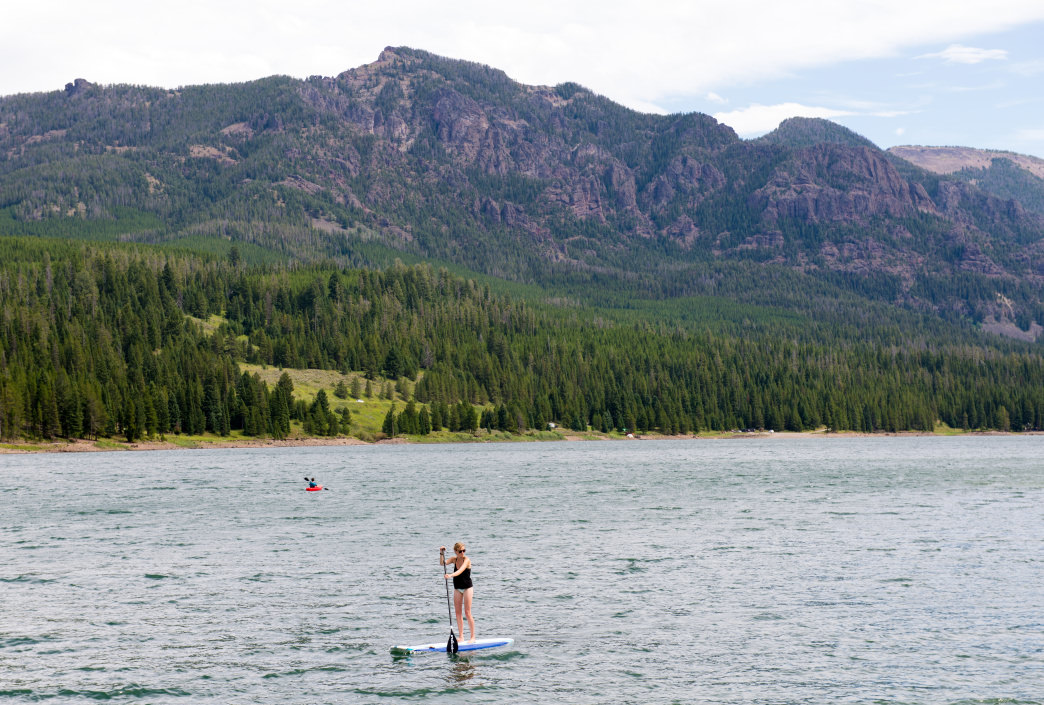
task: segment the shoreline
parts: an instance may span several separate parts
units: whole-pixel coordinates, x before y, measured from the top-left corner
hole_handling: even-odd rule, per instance
[[[1008,432],[1000,431],[960,431],[949,433],[910,431],[872,433],[816,430],[804,432],[729,432],[709,434],[666,435],[648,434],[631,437],[612,436],[598,433],[561,433],[554,437],[502,436],[419,440],[399,437],[368,442],[354,437],[269,439],[209,439],[147,440],[130,443],[109,439],[94,441],[80,439],[68,441],[42,442],[9,442],[0,444],[0,455],[12,454],[103,452],[174,450],[240,449],[290,447],[321,447],[399,445],[442,445],[450,443],[512,443],[555,442],[681,440],[707,440],[790,439],[819,438],[823,439],[868,438],[1002,436],[1031,436],[1044,435],[1041,431]]]

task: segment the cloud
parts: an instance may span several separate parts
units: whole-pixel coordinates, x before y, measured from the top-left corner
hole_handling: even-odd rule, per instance
[[[732,111],[715,113],[713,118],[731,127],[740,135],[745,137],[756,136],[773,130],[784,120],[791,117],[809,117],[830,119],[854,114],[852,112],[817,106],[807,106],[796,103],[784,103],[775,105],[754,104],[748,107]]]
[[[884,118],[893,118],[911,115],[920,111],[916,110],[880,110],[867,113],[867,115]]]
[[[1044,143],[1044,127],[1040,128],[1025,128],[1017,131],[1015,135],[1016,140],[1023,142],[1031,142]]]
[[[710,102],[718,104],[725,104],[728,102],[725,98],[712,91],[707,93],[706,98]]]
[[[1008,60],[1008,51],[1000,49],[984,49],[956,44],[952,44],[945,49],[939,52],[920,55],[917,59],[939,58],[948,63],[965,64],[971,65],[991,60]]]
[[[939,89],[941,92],[958,93],[969,93],[996,90],[1005,87],[1005,82],[1001,81],[992,81],[994,82],[976,85],[947,85]]]
[[[1025,77],[1033,77],[1044,73],[1044,59],[1035,60],[1015,63],[1011,65],[1011,71],[1016,74]]]
[[[641,100],[630,100],[622,104],[638,112],[655,114],[660,115],[666,115],[670,112],[658,104]]]
[[[722,3],[705,0],[604,0],[593,13],[587,3],[552,0],[528,0],[523,13],[517,4],[470,0],[447,4],[421,0],[397,0],[392,3],[360,3],[331,0],[254,0],[250,3],[183,0],[178,3],[142,3],[138,0],[96,0],[85,14],[82,2],[70,0],[12,1],[0,26],[0,62],[19,69],[0,72],[0,95],[27,90],[56,90],[78,75],[100,83],[124,82],[166,86],[205,82],[243,81],[274,73],[301,77],[313,74],[330,75],[374,60],[385,45],[407,45],[500,68],[516,80],[543,85],[573,80],[626,105],[664,104],[669,96],[701,96],[726,86],[768,80],[813,67],[863,59],[896,56],[911,48],[950,42],[978,34],[1003,31],[1044,18],[1044,4],[1037,0],[992,0],[989,4],[942,0],[851,0],[846,2],[741,0]],[[47,31],[27,32],[25,27],[45,27]]]

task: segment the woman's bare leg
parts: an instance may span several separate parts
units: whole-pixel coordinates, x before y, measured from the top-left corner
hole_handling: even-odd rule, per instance
[[[470,641],[474,642],[476,638],[476,629],[474,620],[472,616],[472,610],[473,588],[468,588],[463,596],[463,608],[468,622],[470,635]],[[460,624],[460,612],[458,609],[458,624]]]
[[[455,610],[457,623],[457,632],[460,640],[463,640],[462,602],[464,597],[459,590],[454,589],[453,593]],[[470,598],[468,601],[468,610],[470,616]]]

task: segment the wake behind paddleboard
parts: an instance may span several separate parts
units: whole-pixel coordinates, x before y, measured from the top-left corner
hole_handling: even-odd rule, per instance
[[[480,639],[473,642],[459,642],[458,650],[461,652],[513,645],[514,639],[510,638],[493,638],[491,639]],[[416,653],[446,652],[446,642],[411,646],[391,646],[391,654],[407,655]]]

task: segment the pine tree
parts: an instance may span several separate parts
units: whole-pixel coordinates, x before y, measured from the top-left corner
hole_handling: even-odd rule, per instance
[[[55,397],[53,386],[46,384],[42,388],[40,401],[41,409],[40,435],[44,438],[50,439],[59,433],[61,429],[57,401]]]
[[[405,410],[398,416],[398,428],[401,433],[416,435],[419,431],[419,421],[415,402],[411,399],[406,405]]]
[[[386,415],[382,426],[382,430],[387,437],[392,438],[398,435],[397,419],[395,412],[395,405],[393,402]]]

